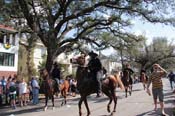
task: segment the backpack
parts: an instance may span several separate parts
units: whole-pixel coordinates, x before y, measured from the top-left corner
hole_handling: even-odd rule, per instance
[[[16,87],[14,86],[10,86],[9,89],[10,92],[12,92],[16,91]]]

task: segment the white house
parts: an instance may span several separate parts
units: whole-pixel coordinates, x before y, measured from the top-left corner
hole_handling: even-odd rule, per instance
[[[16,30],[8,26],[4,25],[1,25],[0,23],[0,77],[5,76],[5,77],[9,77],[10,75],[13,76],[15,74],[17,74],[18,60],[18,56],[19,42],[19,38],[17,33],[16,35]]]

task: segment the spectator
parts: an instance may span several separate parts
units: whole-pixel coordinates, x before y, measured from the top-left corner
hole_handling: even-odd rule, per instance
[[[0,106],[2,106],[2,103],[3,99],[2,101],[3,91],[2,82],[0,82]]]
[[[39,88],[40,88],[37,80],[36,77],[32,77],[31,84],[32,88],[33,102],[34,105],[39,103],[38,96],[39,98]]]
[[[6,86],[7,82],[4,76],[3,75],[1,82],[3,89],[3,93],[7,92],[6,91]]]
[[[10,102],[8,98],[9,96],[9,90],[10,84],[12,80],[12,77],[10,75],[7,80],[6,89],[6,94],[5,92],[6,96],[5,94],[6,99],[5,97],[6,101],[6,104],[9,104]]]
[[[27,96],[27,82],[26,84],[24,77],[21,82],[20,81],[18,88],[19,86],[19,90],[20,102],[20,106],[23,106],[24,104],[24,106],[28,104],[26,104]]]
[[[76,95],[76,85],[77,83],[75,79],[70,79],[73,81],[70,81],[71,94],[74,98]]]
[[[11,107],[14,109],[16,109],[16,78],[13,78],[11,82],[10,81],[9,89],[9,93],[10,97]]]
[[[175,73],[174,75],[173,71],[169,71],[171,72],[168,74],[168,76],[170,83],[171,88],[173,91],[174,85],[173,86],[175,80],[174,77],[175,79]]]
[[[164,69],[158,64],[154,64],[153,67],[153,71],[150,76],[147,87],[147,91],[150,96],[150,92],[149,87],[152,82],[152,91],[154,102],[155,107],[154,110],[157,110],[157,97],[159,97],[160,104],[162,115],[162,116],[166,116],[164,109],[164,102],[163,87],[163,83],[161,78],[167,74],[165,73],[167,73],[165,69]]]

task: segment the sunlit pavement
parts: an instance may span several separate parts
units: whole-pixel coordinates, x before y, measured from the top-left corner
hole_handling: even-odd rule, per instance
[[[118,99],[117,110],[114,116],[158,116],[161,114],[159,106],[157,112],[153,111],[154,105],[153,107],[153,103],[152,96],[150,96],[144,91],[141,83],[138,84],[134,84],[133,87],[133,91],[132,96],[128,96],[128,98],[125,98],[125,93],[123,92],[118,88],[116,94],[117,92]],[[44,101],[41,101],[41,103],[37,105],[30,105],[22,107],[17,107],[17,109],[13,110],[11,108],[7,107],[3,107],[0,111],[0,116],[78,116],[78,104],[79,96],[75,97],[68,96],[68,100],[67,105],[63,106],[61,106],[61,102],[59,102],[63,99],[56,99],[55,104],[55,109],[53,110],[51,106],[51,99],[49,102],[49,107],[47,111],[43,111]],[[91,112],[91,116],[108,116],[111,114],[106,111],[107,108],[108,98],[105,96],[98,98],[97,99],[95,94],[92,95],[88,97],[88,101]],[[165,111],[168,115],[169,116],[173,116],[173,110],[175,103],[174,101],[175,97],[172,93],[172,91],[170,88],[168,79],[163,79],[164,85],[165,105]],[[82,106],[83,116],[86,116],[86,110],[84,106],[84,104],[82,104]],[[112,109],[113,108],[113,104],[112,103],[111,108]]]

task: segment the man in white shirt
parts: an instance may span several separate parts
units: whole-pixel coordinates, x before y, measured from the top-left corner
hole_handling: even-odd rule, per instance
[[[33,103],[34,104],[38,104],[39,102],[38,98],[39,96],[39,87],[40,89],[37,79],[36,81],[36,77],[32,77],[31,85],[32,87]]]

